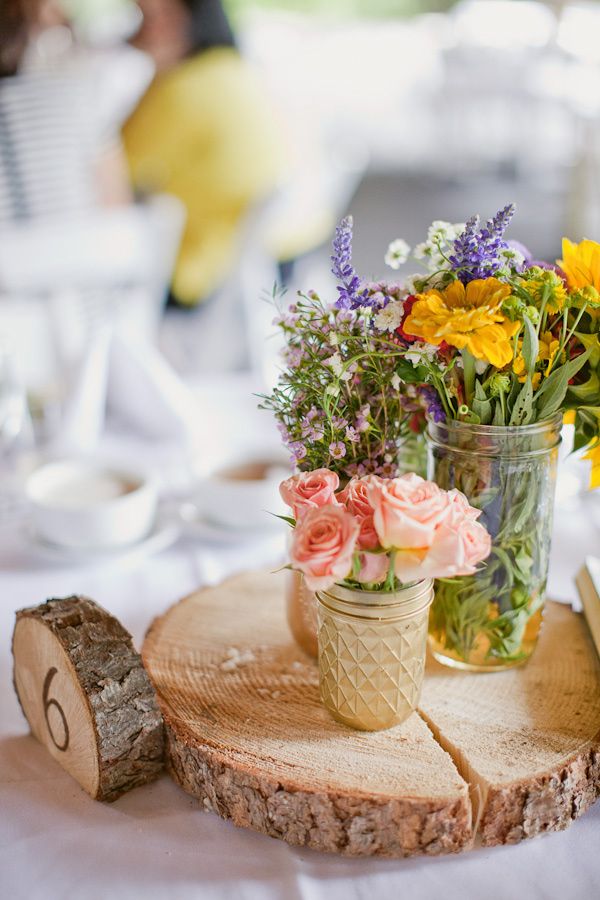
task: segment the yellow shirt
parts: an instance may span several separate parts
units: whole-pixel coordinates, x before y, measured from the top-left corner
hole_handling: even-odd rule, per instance
[[[281,144],[272,111],[251,70],[233,48],[215,48],[186,61],[174,69],[157,77],[124,128],[123,137],[134,186],[142,191],[171,193],[179,198],[187,208],[187,221],[171,290],[180,302],[193,305],[205,298],[223,282],[233,264],[238,226],[252,205],[268,195],[278,182],[282,168]]]

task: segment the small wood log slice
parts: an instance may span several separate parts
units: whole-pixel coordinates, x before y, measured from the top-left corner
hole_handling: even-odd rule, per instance
[[[512,843],[546,832],[564,829],[600,796],[600,662],[584,619],[565,605],[550,603],[546,606],[543,628],[538,647],[525,667],[478,675],[453,671],[432,660],[428,664],[420,709],[442,746],[451,754],[464,778],[470,783],[476,827],[484,845]]]
[[[177,782],[210,809],[233,822],[297,844],[353,856],[401,856],[459,851],[470,844],[472,836],[468,786],[418,715],[392,730],[376,733],[358,732],[334,721],[319,702],[317,666],[294,644],[285,620],[284,575],[255,573],[239,576],[215,588],[202,590],[182,601],[153,624],[143,645],[143,661],[156,687],[166,726],[168,768]]]
[[[132,644],[131,637],[118,621],[89,598],[73,596],[65,599],[51,599],[42,605],[18,611],[13,638],[14,683],[22,708],[34,735],[94,799],[111,801],[132,788],[155,779],[162,769],[164,744],[163,726],[153,687]]]

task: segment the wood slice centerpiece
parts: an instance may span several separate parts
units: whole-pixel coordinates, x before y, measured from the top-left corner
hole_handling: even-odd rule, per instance
[[[482,675],[448,671],[432,663],[423,696],[422,712],[396,728],[376,733],[357,732],[332,720],[319,701],[317,666],[292,643],[285,620],[283,575],[250,572],[187,597],[151,625],[142,650],[145,665],[156,688],[166,727],[167,766],[175,780],[207,808],[236,823],[293,843],[352,856],[401,856],[455,852],[469,848],[478,835],[486,844],[509,843],[543,831],[563,828],[592,803],[600,791],[600,665],[580,615],[550,603],[539,648],[526,668]]]

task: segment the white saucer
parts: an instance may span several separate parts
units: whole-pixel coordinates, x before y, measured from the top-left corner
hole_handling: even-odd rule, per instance
[[[110,548],[72,548],[50,543],[42,539],[30,528],[29,532],[30,542],[29,548],[34,555],[45,560],[74,567],[121,564],[125,563],[129,564],[160,552],[173,544],[181,533],[181,523],[159,516],[149,534],[142,541],[120,547]]]
[[[233,545],[237,544],[262,541],[263,542],[278,536],[283,525],[275,518],[265,514],[265,523],[263,527],[257,526],[251,528],[235,528],[217,523],[193,504],[189,504],[189,512],[180,506],[179,515],[182,530],[185,535],[195,539],[207,542]]]

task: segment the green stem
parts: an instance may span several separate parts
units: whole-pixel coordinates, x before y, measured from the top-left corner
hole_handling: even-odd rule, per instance
[[[390,561],[387,575],[386,584],[386,591],[393,592],[395,585],[395,561],[396,551],[391,549],[389,557]]]
[[[475,359],[468,349],[464,348],[461,352],[461,356],[463,361],[464,373],[465,397],[466,405],[471,406],[474,394],[476,370],[475,369]]]

